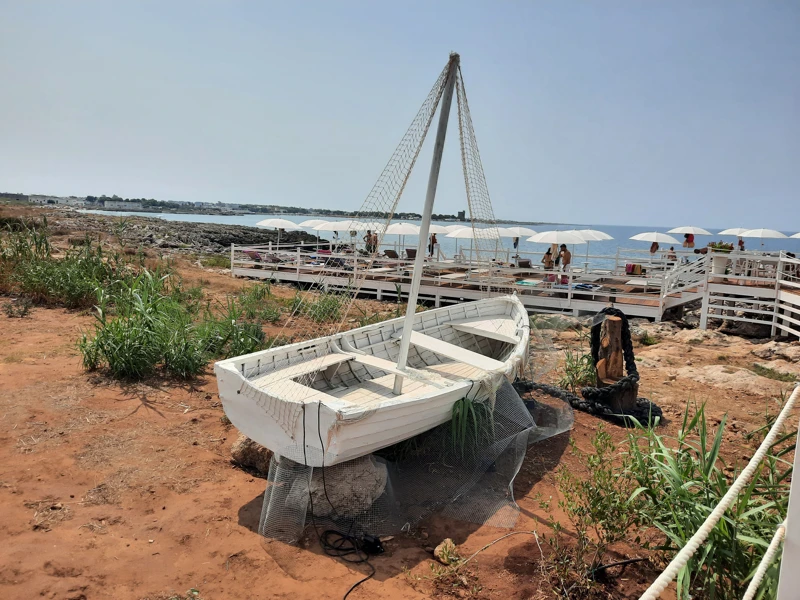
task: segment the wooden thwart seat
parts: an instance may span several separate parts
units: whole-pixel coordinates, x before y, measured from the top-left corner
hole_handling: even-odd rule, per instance
[[[414,331],[411,335],[411,344],[452,359],[488,371],[500,371],[505,370],[505,363],[460,347],[430,336]],[[402,332],[396,332],[393,337],[398,338],[402,337]]]
[[[276,370],[271,371],[250,381],[252,385],[263,389],[263,386],[268,385],[277,381],[290,380],[300,376],[321,371],[333,365],[339,364],[353,359],[353,355],[335,353],[331,353],[324,356],[315,358],[295,364],[291,366]]]
[[[489,338],[512,344],[517,344],[519,340],[517,333],[517,326],[514,320],[509,318],[502,318],[478,317],[451,321],[450,324],[456,330]]]

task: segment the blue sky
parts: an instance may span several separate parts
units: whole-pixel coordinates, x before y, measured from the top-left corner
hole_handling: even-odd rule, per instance
[[[0,2],[0,190],[60,194],[116,194],[125,197],[280,204],[358,209],[452,51],[459,51],[473,118],[497,217],[599,224],[746,226],[800,230],[800,4],[791,2],[302,2]],[[451,126],[435,210],[451,213],[466,206],[455,128]],[[400,208],[421,210],[432,142],[430,138]]]

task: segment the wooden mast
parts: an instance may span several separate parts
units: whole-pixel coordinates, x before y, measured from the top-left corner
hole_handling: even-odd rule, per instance
[[[414,264],[406,314],[397,365],[399,370],[405,370],[409,351],[413,320],[416,312],[417,301],[426,252],[433,206],[437,187],[454,88],[460,61],[458,53],[450,53],[449,70],[443,93],[438,126],[431,167],[419,235],[419,242]],[[393,390],[394,394],[398,395],[402,393],[403,375],[395,375]]]

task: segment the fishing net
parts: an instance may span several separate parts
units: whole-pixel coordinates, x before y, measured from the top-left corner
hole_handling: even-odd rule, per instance
[[[414,529],[421,520],[434,513],[460,520],[500,527],[513,527],[520,511],[514,499],[514,480],[527,453],[536,453],[543,440],[568,430],[571,425],[571,412],[551,408],[544,404],[524,402],[509,383],[504,383],[496,392],[494,410],[480,413],[491,417],[478,421],[476,430],[471,422],[460,442],[450,422],[377,453],[329,467],[311,468],[284,457],[273,457],[269,471],[259,532],[266,537],[292,543],[300,539],[306,526],[312,522],[318,529],[334,529],[352,535],[386,535]]]

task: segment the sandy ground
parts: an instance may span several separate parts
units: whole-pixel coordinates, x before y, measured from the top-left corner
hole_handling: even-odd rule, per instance
[[[276,598],[338,599],[367,571],[324,555],[312,538],[300,548],[266,541],[256,533],[265,481],[230,465],[229,450],[238,433],[221,421],[223,414],[212,372],[190,384],[154,380],[141,384],[122,384],[83,371],[75,343],[81,329],[89,327],[92,316],[58,309],[35,308],[29,317],[11,319],[0,313],[0,537],[0,597],[11,599],[167,599],[195,588],[203,599]],[[776,396],[791,385],[751,373],[755,358],[751,341],[719,335],[685,331],[664,333],[661,343],[636,349],[642,380],[641,393],[662,406],[668,419],[664,431],[674,432],[687,401],[706,402],[712,418],[730,417],[723,454],[731,461],[748,459],[752,451],[742,434],[763,424],[764,411],[777,409]],[[412,599],[434,597],[475,597],[507,600],[552,597],[540,571],[540,551],[533,537],[518,535],[496,544],[473,561],[474,589],[444,589],[431,578],[432,557],[423,549],[451,536],[466,555],[508,532],[503,530],[433,517],[412,535],[399,535],[387,543],[387,554],[372,560],[377,574],[351,594],[350,598]],[[572,432],[531,447],[514,489],[522,512],[516,530],[537,530],[546,536],[548,516],[559,518],[553,472],[558,465],[575,466],[567,445],[570,435],[584,451],[601,421],[579,412]],[[653,576],[652,571],[633,568],[608,589],[615,597],[635,597]],[[216,271],[187,266],[182,271],[188,280],[204,278],[214,293],[231,291],[244,284]],[[578,343],[572,332],[556,335],[557,348]],[[612,425],[605,425],[620,441],[626,432]]]

